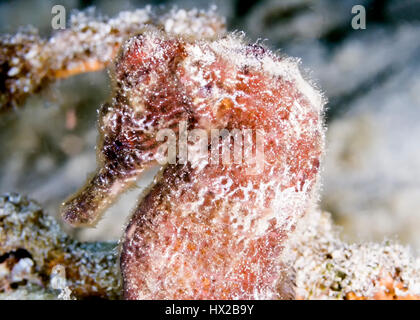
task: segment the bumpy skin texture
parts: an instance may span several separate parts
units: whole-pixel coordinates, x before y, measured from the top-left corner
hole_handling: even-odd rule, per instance
[[[244,163],[218,164],[198,161],[185,164],[172,164],[165,166],[148,193],[140,203],[128,225],[122,242],[121,261],[125,299],[283,299],[281,277],[283,269],[279,258],[284,240],[311,203],[316,184],[323,144],[322,97],[301,77],[295,60],[278,57],[259,45],[245,43],[236,34],[214,41],[193,41],[152,32],[131,39],[124,46],[114,67],[115,91],[112,103],[103,107],[100,116],[101,140],[98,172],[80,193],[66,203],[63,208],[63,217],[72,224],[92,224],[111,201],[137,178],[145,168],[153,164],[159,143],[155,139],[159,129],[170,128],[177,132],[180,121],[186,121],[188,130],[200,128],[208,132],[212,129],[250,129],[264,133],[264,168],[256,174],[250,174],[253,164]]]

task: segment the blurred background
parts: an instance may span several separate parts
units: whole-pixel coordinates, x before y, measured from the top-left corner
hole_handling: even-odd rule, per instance
[[[64,5],[69,15],[73,9],[83,10],[94,5],[99,13],[112,16],[120,11],[143,7],[148,4],[174,6],[185,8],[208,8],[212,2],[217,5],[219,14],[226,17],[229,30],[243,30],[252,41],[260,40],[273,49],[302,59],[302,65],[325,93],[329,101],[326,110],[327,136],[327,149],[322,176],[322,190],[321,207],[330,212],[338,225],[342,226],[344,239],[351,241],[380,241],[387,237],[411,245],[418,254],[420,249],[420,126],[420,0],[371,1],[337,0],[281,0],[245,1],[233,0],[123,1],[100,0],[94,1],[62,0],[0,1],[0,33],[15,33],[20,26],[33,25],[46,37],[51,31],[51,8],[56,4]],[[110,87],[107,71],[78,76],[58,82],[42,93],[29,99],[23,109],[0,117],[0,193],[14,191],[27,194],[44,206],[50,214],[57,215],[59,205],[68,196],[79,188],[95,167],[96,122],[97,108],[109,97]],[[125,222],[143,188],[151,181],[152,171],[114,205],[95,229],[67,230],[82,240],[118,239]],[[351,27],[352,7],[358,3],[366,7],[366,30],[355,30]]]

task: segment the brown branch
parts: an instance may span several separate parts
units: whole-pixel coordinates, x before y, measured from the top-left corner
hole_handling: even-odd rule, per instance
[[[193,9],[189,11],[173,9],[164,15],[147,8],[119,13],[116,17],[110,18],[94,16],[92,12],[81,12],[74,14],[71,18],[71,25],[68,29],[56,32],[48,39],[41,39],[36,29],[28,29],[21,31],[14,35],[0,35],[0,112],[16,108],[23,104],[27,97],[42,90],[48,84],[58,79],[69,77],[82,73],[98,71],[104,68],[113,60],[122,44],[127,38],[151,28],[162,29],[169,33],[177,33],[189,37],[201,38],[215,37],[225,31],[224,19],[217,16],[214,10],[204,11]]]

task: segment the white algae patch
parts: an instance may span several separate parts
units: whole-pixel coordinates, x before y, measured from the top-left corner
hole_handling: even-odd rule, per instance
[[[408,295],[420,296],[420,259],[414,256],[408,247],[399,244],[391,241],[385,241],[381,243],[347,243],[340,239],[338,229],[333,224],[329,213],[312,210],[299,223],[293,235],[286,245],[283,261],[295,272],[296,292],[297,297],[303,299],[338,299],[349,298],[350,294],[367,298],[379,298],[378,293],[389,290],[384,284],[390,277],[396,294],[401,298]]]

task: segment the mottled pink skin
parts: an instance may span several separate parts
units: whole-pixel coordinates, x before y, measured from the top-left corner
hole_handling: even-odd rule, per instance
[[[312,191],[317,179],[323,140],[323,130],[320,104],[308,98],[295,64],[279,58],[258,45],[246,45],[232,36],[225,39],[193,42],[179,38],[168,38],[161,33],[147,33],[131,39],[124,45],[113,69],[114,91],[112,102],[101,107],[99,127],[101,139],[98,148],[98,170],[81,191],[64,203],[62,210],[63,218],[72,225],[93,225],[113,200],[135,181],[145,169],[156,163],[155,158],[160,142],[155,138],[159,130],[170,128],[177,133],[180,121],[187,122],[188,130],[200,128],[208,132],[212,129],[251,129],[264,131],[264,169],[256,175],[249,174],[255,164],[207,164],[193,163],[167,165],[133,214],[122,239],[121,264],[124,286],[124,294],[127,299],[274,299],[286,297],[282,292],[284,267],[279,261],[283,242],[312,201]]]
[[[165,40],[144,36],[130,44],[117,63],[117,70],[125,70],[124,82],[128,79],[134,94],[148,110],[152,103],[170,115],[162,122],[169,127],[167,121],[187,120],[189,129],[200,128],[207,130],[215,128],[264,130],[266,134],[264,145],[265,167],[258,175],[250,175],[246,164],[209,164],[201,168],[194,168],[189,164],[168,165],[157,182],[141,202],[129,222],[123,240],[121,256],[121,266],[124,282],[124,294],[127,299],[275,299],[282,298],[279,281],[283,267],[280,261],[283,241],[294,228],[296,220],[303,215],[311,200],[311,192],[317,178],[323,138],[320,110],[300,92],[294,81],[271,75],[268,71],[233,63],[202,43],[191,43],[181,40]],[[240,51],[231,53],[239,57],[252,56],[259,60],[268,54],[262,47],[242,45]],[[216,58],[203,64],[190,53],[195,46],[207,53],[213,52]],[[176,120],[173,110],[179,110]],[[158,53],[150,48],[160,47]],[[160,110],[155,114],[161,118]]]

